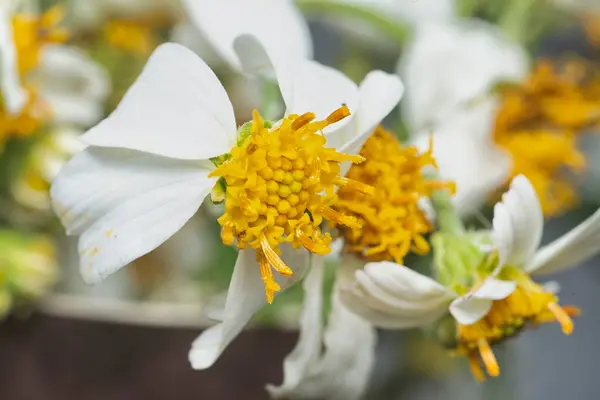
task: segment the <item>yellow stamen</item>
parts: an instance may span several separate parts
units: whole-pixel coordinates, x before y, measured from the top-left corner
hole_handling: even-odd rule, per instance
[[[486,381],[486,377],[482,369],[481,370],[480,362],[478,358],[475,354],[472,354],[468,356],[468,361],[470,369],[472,374],[479,383],[482,383]]]
[[[553,303],[548,304],[548,308],[552,313],[561,326],[562,330],[565,335],[570,335],[573,330],[573,322],[568,313],[556,303],[552,302]]]
[[[279,291],[280,287],[275,280],[268,261],[261,253],[257,253],[257,260],[260,266],[260,270],[261,276],[265,286],[265,290],[268,303],[271,304],[274,299],[275,292]]]
[[[486,368],[488,375],[495,377],[499,376],[500,372],[499,366],[495,356],[488,342],[483,338],[478,341],[478,348],[483,362]]]
[[[563,212],[574,205],[578,200],[572,179],[572,173],[581,174],[585,168],[585,158],[577,146],[578,135],[587,129],[600,123],[600,74],[595,67],[579,61],[568,62],[558,67],[543,59],[533,69],[530,76],[521,84],[501,89],[502,104],[495,120],[494,141],[510,154],[513,160],[513,170],[507,182],[513,177],[522,174],[528,177],[537,192],[545,215],[552,216]]]
[[[491,376],[497,376],[500,371],[490,345],[501,341],[505,338],[516,335],[528,322],[535,325],[543,323],[558,321],[565,335],[569,335],[573,330],[573,322],[571,317],[579,315],[579,309],[569,306],[562,307],[558,305],[558,299],[551,293],[546,292],[521,271],[510,267],[505,267],[502,278],[512,280],[517,283],[517,287],[513,293],[504,299],[494,301],[490,310],[482,319],[470,325],[457,324],[457,351],[468,357],[472,372],[476,379],[482,381],[473,360],[478,350],[486,367],[487,373]]]
[[[265,127],[265,122],[257,111],[254,112],[249,136],[240,138],[237,146],[225,157],[216,158],[217,167],[209,176],[222,178],[226,183],[225,212],[218,220],[222,227],[222,238],[224,243],[229,244],[236,242],[239,248],[249,247],[256,250],[258,259],[263,263],[283,275],[292,275],[293,271],[279,256],[281,243],[290,243],[293,248],[301,247],[316,254],[324,255],[330,252],[331,235],[322,232],[320,227],[323,220],[329,220],[334,223],[356,226],[356,219],[330,207],[337,201],[336,186],[340,181],[340,162],[359,162],[364,159],[340,153],[333,149],[325,147],[326,139],[321,130],[349,114],[345,106],[322,121],[315,121],[314,112],[285,117],[278,128]],[[263,264],[261,268],[267,298],[272,300],[276,287]],[[347,188],[370,192],[368,185],[354,185],[348,181]]]
[[[435,168],[436,164],[432,154],[431,141],[429,150],[422,153],[415,147],[403,148],[393,135],[379,127],[365,143],[359,154],[368,161],[361,164],[352,166],[345,178],[338,178],[336,182],[340,187],[338,194],[340,200],[334,205],[335,209],[356,219],[356,223],[349,227],[344,227],[340,230],[345,240],[346,250],[374,260],[393,260],[400,263],[411,249],[423,254],[429,251],[429,246],[422,236],[431,231],[432,227],[418,203],[421,198],[430,196],[433,191],[439,189],[446,189],[453,193],[455,188],[453,183],[424,179],[423,168],[427,166]]]

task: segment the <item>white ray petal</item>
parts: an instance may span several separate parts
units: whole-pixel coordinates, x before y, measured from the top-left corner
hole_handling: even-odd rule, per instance
[[[52,186],[50,192],[54,209],[69,234],[81,234],[79,241],[80,265],[82,276],[87,283],[95,283],[129,263],[156,248],[174,234],[192,217],[215,184],[215,178],[209,178],[210,166],[188,161],[174,160],[123,149],[109,149],[90,147],[77,155],[62,169]]]
[[[183,46],[172,43],[167,43],[158,47],[152,55],[140,76],[128,91],[115,111],[107,118],[84,135],[83,140],[92,145],[132,149],[178,159],[206,159],[227,153],[236,142],[236,125],[232,106],[223,87],[216,76],[200,58]]]
[[[204,331],[193,343],[188,356],[193,369],[206,369],[213,365],[230,343],[237,337],[253,316],[266,302],[264,284],[261,278],[259,265],[256,260],[256,255],[254,249],[247,249],[239,252],[238,257],[228,291],[222,322]],[[294,270],[294,275],[286,277],[276,275],[276,280],[280,284],[282,291],[286,289],[303,277],[308,267],[308,252],[296,249],[292,249],[288,246],[282,246],[282,258],[290,268]]]

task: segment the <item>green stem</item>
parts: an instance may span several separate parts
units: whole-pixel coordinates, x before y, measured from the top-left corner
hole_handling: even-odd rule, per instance
[[[519,43],[526,44],[529,38],[528,33],[531,28],[529,25],[537,0],[507,0],[506,5],[498,23],[499,25],[508,36]]]
[[[465,228],[452,203],[450,194],[445,190],[436,190],[431,197],[431,202],[434,209],[435,209],[439,230],[443,232],[455,235],[461,235],[465,233]]]
[[[406,41],[409,31],[406,26],[401,24],[396,20],[387,16],[380,12],[375,11],[364,6],[354,5],[342,3],[330,0],[296,0],[296,3],[301,10],[307,13],[321,14],[322,13],[332,13],[337,19],[339,16],[354,17],[360,19],[368,23],[383,33],[401,47]]]

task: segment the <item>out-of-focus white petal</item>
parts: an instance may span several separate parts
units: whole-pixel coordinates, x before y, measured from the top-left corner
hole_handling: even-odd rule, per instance
[[[456,20],[448,23],[428,24],[419,27],[413,40],[406,50],[399,65],[399,74],[406,84],[406,95],[402,103],[403,113],[411,131],[418,131],[444,124],[446,119],[469,102],[484,95],[498,80],[520,80],[528,73],[527,53],[517,43],[513,43],[496,27],[490,24],[473,20]]]
[[[569,232],[547,245],[540,248],[531,261],[525,268],[526,272],[540,274],[544,274],[558,272],[578,266],[582,262],[600,252],[600,209],[595,213]]]
[[[460,215],[469,215],[477,211],[489,197],[491,193],[503,185],[509,177],[511,162],[510,156],[503,150],[497,147],[492,140],[491,135],[496,108],[494,102],[484,102],[458,111],[449,118],[434,131],[426,130],[417,135],[415,145],[425,151],[429,146],[429,135],[433,134],[433,152],[439,167],[439,173],[442,178],[456,182],[457,192],[452,201]]]
[[[359,108],[360,95],[358,86],[340,71],[311,60],[274,60],[256,37],[249,35],[242,35],[235,40],[235,47],[246,72],[253,74],[260,74],[272,67],[270,63],[257,62],[258,58],[251,58],[254,54],[262,53],[260,60],[271,58],[280,89],[288,114],[303,114],[307,112],[314,112],[317,119],[324,119],[335,110],[345,104],[350,109],[351,115],[324,130],[329,138],[331,132],[341,129],[352,121]]]
[[[355,275],[355,283],[342,288],[342,299],[350,310],[360,315],[374,325],[386,328],[408,328],[426,325],[434,321],[446,312],[448,305],[455,295],[437,282],[406,267],[390,262],[368,263],[363,271],[357,271]]]
[[[296,374],[288,374],[288,369],[285,370],[285,377],[284,384],[279,387],[267,387],[274,398],[287,398],[302,399],[325,398],[335,400],[350,400],[362,398],[365,391],[374,361],[374,350],[376,342],[376,333],[372,325],[350,311],[343,305],[339,296],[339,291],[341,287],[348,284],[356,268],[355,263],[344,262],[339,268],[332,300],[332,309],[328,320],[328,324],[322,342],[320,336],[312,335],[313,342],[305,347],[305,360],[311,359],[308,363],[302,364],[305,368],[300,371],[296,368]],[[315,309],[312,314],[312,329],[306,332],[317,333],[315,327],[318,323],[320,333],[321,309]],[[300,341],[296,348],[292,354],[296,353],[300,346]],[[301,340],[307,337],[301,331]],[[305,296],[305,301],[313,302],[309,298]],[[323,343],[324,350],[320,351]],[[322,290],[321,284],[318,290]]]
[[[465,325],[473,324],[487,314],[491,307],[494,300],[500,300],[509,296],[516,288],[516,283],[513,281],[505,281],[496,279],[489,277],[483,283],[483,284],[468,294],[457,298],[450,304],[450,312],[459,323]]]
[[[57,123],[70,123],[80,125],[90,125],[99,121],[103,114],[104,102],[110,91],[110,79],[108,73],[99,65],[94,62],[82,51],[74,47],[59,45],[47,45],[42,51],[39,65],[32,77],[42,97],[51,108],[53,120]]]
[[[499,203],[495,204],[494,208],[493,225],[493,233],[492,233],[494,245],[498,251],[498,267],[502,268],[505,264],[512,251],[513,241],[514,243],[513,232],[514,231],[509,212],[505,204]]]
[[[503,195],[502,202],[505,211],[503,219],[507,213],[511,221],[504,223],[512,227],[512,243],[509,245],[510,251],[506,260],[506,264],[516,267],[525,267],[525,265],[530,263],[540,243],[543,231],[543,215],[541,207],[535,191],[528,179],[521,175],[514,178],[508,191]],[[495,236],[500,235],[495,228],[494,233]],[[504,241],[508,237],[505,232]]]
[[[17,64],[17,58],[12,31],[12,26],[9,14],[4,7],[0,7],[0,87],[2,95],[2,100],[7,112],[14,115],[19,113],[25,105],[28,99],[28,95],[21,85]]]
[[[268,390],[274,398],[288,397],[294,393],[302,383],[314,370],[321,354],[322,340],[323,294],[324,260],[319,256],[311,256],[311,268],[303,282],[304,294],[303,307],[299,322],[300,331],[298,341],[291,353],[287,355],[283,363],[284,381],[280,386],[268,385]]]
[[[256,260],[256,255],[253,249],[239,251],[238,257],[228,291],[222,322],[204,331],[194,342],[188,356],[193,369],[206,369],[213,365],[226,348],[244,328],[251,318],[266,302],[264,284],[261,278],[259,265]],[[293,276],[286,277],[276,274],[276,280],[284,291],[295,282],[303,277],[308,267],[308,253],[288,246],[282,246],[282,258],[294,272]]]
[[[312,57],[312,44],[307,24],[292,0],[221,0],[217,1],[209,0],[184,0],[184,4],[192,20],[200,31],[208,38],[217,52],[234,68],[241,69],[242,65],[233,47],[234,41],[239,35],[250,34],[256,37],[264,46],[270,56],[279,59],[303,59]],[[254,55],[258,57],[263,55],[259,53]]]
[[[221,67],[224,65],[224,61],[214,49],[208,40],[198,29],[195,25],[188,21],[183,21],[175,25],[171,32],[170,40],[186,47],[198,55],[205,63],[213,68]]]
[[[178,159],[206,159],[226,153],[235,145],[237,133],[233,109],[224,89],[213,72],[201,59],[188,49],[178,44],[168,43],[158,47],[150,58],[142,73],[126,94],[117,109],[107,118],[84,135],[83,140],[92,145],[107,147],[117,147],[137,150]]]
[[[331,132],[328,136],[328,145],[342,150],[339,151],[351,154],[357,154],[369,136],[388,114],[397,106],[401,99],[404,91],[404,87],[402,82],[398,76],[379,71],[372,71],[365,78],[361,84],[359,89],[360,93],[359,106],[353,119],[351,124],[346,125],[343,129],[338,129]]]
[[[76,155],[63,169],[53,183],[50,193],[55,211],[70,234],[81,234],[79,241],[80,267],[84,281],[94,284],[129,263],[156,248],[174,234],[192,217],[215,184],[215,178],[207,178],[211,170],[209,165],[204,166],[196,162],[169,159],[124,149],[107,149],[91,147]]]

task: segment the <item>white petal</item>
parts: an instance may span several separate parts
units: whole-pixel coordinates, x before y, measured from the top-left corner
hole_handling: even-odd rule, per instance
[[[456,19],[449,23],[423,24],[416,30],[414,38],[404,51],[399,67],[399,74],[406,83],[406,97],[402,103],[403,113],[411,131],[417,131],[443,125],[446,119],[469,102],[487,94],[489,89],[499,80],[521,80],[528,72],[527,52],[521,46],[511,40],[499,30],[497,26],[472,19]],[[464,135],[472,135],[467,130]]]
[[[370,324],[350,311],[343,305],[339,296],[340,287],[347,284],[347,278],[352,276],[355,269],[354,265],[346,263],[339,268],[332,300],[332,309],[328,320],[328,324],[322,342],[320,336],[316,336],[317,329],[313,328],[310,332],[314,333],[313,340],[306,354],[306,360],[310,353],[310,360],[301,371],[301,376],[295,375],[289,375],[286,368],[284,385],[278,387],[268,386],[269,391],[274,398],[325,398],[335,400],[349,400],[362,398],[374,363],[374,350],[376,342],[376,332]],[[319,333],[322,308],[313,311],[313,327],[319,324]],[[294,380],[288,379],[288,376],[294,376]],[[312,301],[306,296],[304,301]],[[320,351],[323,343],[324,350]],[[299,348],[300,342],[294,351]],[[309,332],[301,332],[301,341],[303,333]]]
[[[300,59],[312,57],[312,44],[308,27],[304,19],[291,0],[220,0],[216,2],[212,0],[186,0],[184,3],[192,20],[200,31],[208,38],[217,52],[231,65],[235,68],[240,69],[241,65],[233,47],[234,39],[242,34],[250,34],[256,36],[264,45],[270,55],[279,59]]]
[[[446,312],[449,303],[455,295],[433,280],[403,266],[390,262],[368,263],[363,271],[356,271],[354,284],[343,288],[342,298],[348,308],[377,326],[391,328],[406,328],[426,325],[434,321]]]
[[[4,9],[0,8],[0,86],[2,94],[2,99],[8,113],[15,115],[20,113],[28,100],[28,95],[21,85],[17,64],[17,57],[12,30],[12,26],[10,16]]]
[[[382,121],[398,104],[403,95],[404,89],[403,83],[398,76],[379,71],[372,71],[365,78],[360,86],[360,100],[359,107],[354,118],[352,125],[348,125],[343,129],[339,129],[333,132],[328,135],[328,144],[333,147],[340,148],[342,152],[353,154],[357,154],[369,136]]]
[[[226,348],[244,328],[251,318],[266,302],[264,285],[260,273],[260,268],[256,260],[255,250],[250,249],[239,251],[238,257],[229,288],[222,322],[204,331],[194,342],[188,356],[193,369],[206,369],[213,365]],[[303,277],[308,267],[308,253],[302,250],[292,249],[287,246],[282,246],[282,259],[294,270],[294,275],[289,277],[275,276],[283,291]]]
[[[84,135],[84,141],[95,146],[128,148],[173,158],[186,159],[206,159],[229,152],[236,140],[236,125],[232,106],[224,89],[215,75],[206,64],[191,51],[180,45],[168,42],[158,47],[152,55],[142,73],[126,94],[118,107],[108,118]]]
[[[526,266],[526,272],[544,274],[557,272],[576,267],[581,263],[591,257],[600,252],[600,209],[572,230],[546,246],[541,247],[534,257],[530,264]]]
[[[510,214],[505,204],[501,203],[497,203],[494,207],[493,228],[492,236],[493,236],[494,245],[498,251],[498,269],[497,267],[494,275],[496,275],[505,264],[512,251],[514,241],[513,234],[514,228],[513,230]]]
[[[540,204],[534,189],[528,179],[521,175],[514,178],[508,191],[503,196],[502,202],[508,215],[510,216],[510,224],[512,228],[512,243],[510,246],[510,252],[506,260],[506,264],[516,267],[523,267],[530,262],[536,251],[540,243],[543,231],[543,215]],[[494,236],[501,234],[494,232]]]
[[[358,86],[341,72],[335,69],[311,60],[293,60],[285,59],[275,61],[256,37],[249,35],[243,35],[236,39],[235,46],[245,70],[249,73],[254,74],[261,73],[272,66],[266,61],[271,60],[288,114],[302,114],[308,112],[314,112],[317,119],[324,119],[335,110],[344,104],[348,106],[352,115],[326,129],[326,133],[340,129],[352,121],[354,113],[358,112],[360,95]],[[264,55],[258,58],[249,56],[260,53]]]
[[[467,298],[461,297],[453,301],[450,306],[450,312],[457,322],[463,325],[469,325],[478,321],[488,313],[491,308],[493,301],[489,299],[471,298]]]
[[[512,294],[516,288],[516,283],[512,281],[505,281],[492,278],[487,278],[482,285],[472,292],[466,295],[459,297],[452,302],[450,306],[450,312],[459,323],[465,325],[473,324],[487,314],[491,307],[494,300],[500,300],[505,298]]]
[[[480,208],[493,192],[503,185],[510,176],[511,162],[509,154],[496,146],[491,137],[494,120],[497,109],[495,102],[485,102],[457,111],[434,131],[428,129],[421,132],[416,136],[414,144],[423,150],[428,149],[430,136],[433,132],[433,153],[438,163],[440,176],[445,179],[453,180],[457,187],[457,193],[453,198],[453,202],[459,214],[465,216],[473,214]]]
[[[57,123],[70,123],[82,125],[88,125],[98,122],[103,114],[104,102],[110,91],[110,79],[108,73],[99,65],[94,62],[82,51],[74,47],[59,45],[48,45],[43,48],[39,65],[32,77],[43,99],[51,106],[53,119]]]
[[[79,241],[80,265],[82,276],[87,283],[95,283],[134,260],[156,248],[181,228],[194,214],[215,183],[215,178],[208,178],[211,166],[202,166],[197,162],[174,160],[123,149],[107,149],[91,147],[78,154],[63,168],[54,182],[50,192],[55,210],[69,234],[81,234]]]
[[[276,398],[288,396],[296,391],[298,387],[314,369],[321,355],[322,337],[323,297],[323,288],[324,266],[323,258],[318,256],[311,256],[311,268],[303,283],[304,293],[303,307],[299,322],[300,331],[298,341],[291,353],[287,355],[283,363],[284,381],[280,386],[269,385],[268,389],[272,396]]]

